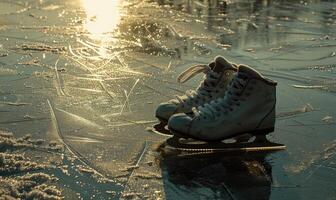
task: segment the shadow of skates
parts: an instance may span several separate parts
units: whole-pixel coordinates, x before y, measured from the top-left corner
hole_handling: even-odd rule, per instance
[[[193,153],[173,151],[168,151],[163,148],[157,148],[160,153],[159,163],[162,170],[162,175],[166,199],[256,199],[261,200],[270,198],[272,181],[272,167],[269,162],[265,159],[269,152],[263,152],[244,154],[234,154],[230,153],[230,155],[221,153]]]

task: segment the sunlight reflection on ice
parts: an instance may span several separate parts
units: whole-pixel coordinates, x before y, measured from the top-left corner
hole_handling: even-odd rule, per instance
[[[90,39],[97,40],[100,46],[98,54],[104,57],[104,55],[109,56],[105,47],[108,42],[112,39],[108,33],[113,32],[117,27],[120,21],[121,17],[120,4],[121,4],[120,0],[99,0],[95,1],[89,0],[81,0],[81,4],[85,11],[87,17],[85,22],[84,27],[89,33]]]
[[[120,4],[120,0],[99,0],[95,1],[89,0],[81,0],[86,13],[87,17],[85,24],[85,27],[90,34],[97,39],[102,39],[106,33],[113,31],[116,27],[120,21],[121,15],[119,8]]]

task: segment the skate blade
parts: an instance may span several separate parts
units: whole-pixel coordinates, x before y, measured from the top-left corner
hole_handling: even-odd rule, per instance
[[[172,137],[174,138],[169,138],[166,142],[166,148],[173,150],[192,152],[198,152],[215,153],[219,152],[223,153],[228,152],[237,152],[245,153],[249,152],[276,151],[284,150],[286,147],[285,145],[272,142],[268,141],[265,136],[265,138],[260,138],[256,137],[253,141],[243,142],[238,142],[228,143],[224,141],[218,142],[205,142],[199,141],[192,139],[188,139],[176,137]]]
[[[167,136],[171,137],[173,135],[169,130],[167,124],[163,122],[161,122],[152,126],[151,131],[155,133],[160,135]]]

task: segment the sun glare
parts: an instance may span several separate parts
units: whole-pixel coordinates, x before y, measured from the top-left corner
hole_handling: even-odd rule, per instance
[[[87,18],[86,19],[84,28],[90,33],[92,38],[95,39],[104,40],[106,37],[106,33],[112,32],[116,28],[120,21],[121,16],[120,9],[120,0],[81,0],[82,5],[85,10]]]

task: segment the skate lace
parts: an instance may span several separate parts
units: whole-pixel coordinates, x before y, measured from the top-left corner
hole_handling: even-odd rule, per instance
[[[212,98],[211,94],[217,83],[220,76],[220,74],[216,72],[215,72],[207,65],[196,65],[191,67],[190,67],[179,75],[178,80],[179,83],[183,83],[187,81],[195,76],[200,73],[204,73],[206,76],[204,80],[198,87],[196,90],[188,90],[185,95],[181,96],[176,96],[177,103],[175,100],[174,103],[178,104],[182,104],[182,106],[191,106],[197,104],[204,104],[201,102],[206,102]]]
[[[246,78],[240,77],[239,78],[237,74],[235,76],[230,83],[226,92],[224,98],[219,98],[203,105],[204,106],[194,107],[192,110],[194,114],[194,116],[198,118],[209,119],[215,119],[216,117],[220,117],[223,114],[228,114],[228,112],[234,110],[231,108],[235,105],[239,106],[240,104],[241,97],[242,92],[245,87],[247,83],[247,82]]]

